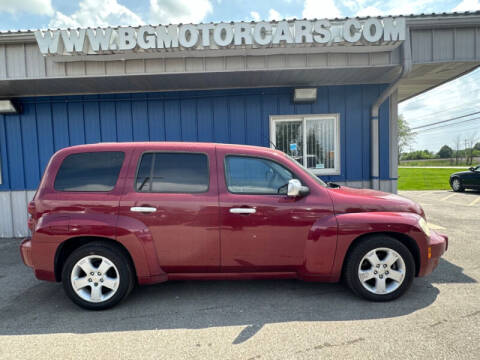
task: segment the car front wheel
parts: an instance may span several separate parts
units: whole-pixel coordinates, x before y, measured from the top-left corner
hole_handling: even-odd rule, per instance
[[[394,238],[384,235],[375,235],[364,240],[354,247],[348,257],[345,270],[346,282],[353,292],[362,297],[374,301],[388,301],[399,297],[409,288],[413,280],[415,272],[415,263],[412,255],[406,246]]]
[[[464,188],[460,179],[458,178],[454,178],[452,181],[451,185],[452,189],[456,192],[460,192],[464,191]]]
[[[62,279],[65,290],[67,294],[75,304],[90,310],[103,310],[114,306],[127,296],[133,287],[133,273],[130,264],[128,260],[121,250],[107,244],[99,242],[95,242],[84,245],[78,248],[68,257],[64,265],[62,275]]]

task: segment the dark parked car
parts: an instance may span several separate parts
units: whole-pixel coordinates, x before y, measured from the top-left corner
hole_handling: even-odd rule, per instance
[[[480,165],[474,167],[470,167],[469,170],[455,173],[450,176],[450,185],[454,191],[459,192],[463,191],[466,189],[480,189]]]
[[[76,304],[89,309],[104,309],[114,305],[127,296],[135,284],[151,284],[171,280],[200,279],[224,279],[293,278],[311,281],[338,282],[342,277],[355,293],[370,300],[381,301],[391,300],[406,292],[414,277],[428,275],[437,265],[448,244],[448,238],[429,229],[423,209],[411,200],[395,195],[372,190],[343,187],[330,187],[291,158],[278,150],[249,146],[197,143],[151,143],[86,144],[60,150],[50,160],[35,197],[29,205],[31,237],[21,243],[21,253],[25,264],[33,268],[38,279],[50,281],[62,281],[66,292]]]

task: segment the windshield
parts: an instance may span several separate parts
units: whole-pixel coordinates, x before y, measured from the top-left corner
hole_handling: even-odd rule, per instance
[[[292,157],[287,154],[283,152],[281,152],[281,153],[294,162],[302,168],[306,174],[319,184],[325,187],[327,187],[327,184],[316,175],[309,169],[305,167],[300,163]]]

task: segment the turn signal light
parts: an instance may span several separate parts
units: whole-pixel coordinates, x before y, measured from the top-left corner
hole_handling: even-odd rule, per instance
[[[431,247],[428,247],[428,259],[431,259],[432,256]]]

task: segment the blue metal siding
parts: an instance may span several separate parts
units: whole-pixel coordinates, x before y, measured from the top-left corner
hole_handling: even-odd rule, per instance
[[[347,118],[345,113],[346,95],[344,86],[329,87],[329,113],[336,113],[340,114],[340,149],[341,160],[340,162],[341,172],[340,176],[330,177],[331,181],[344,181],[352,175],[349,170],[346,166],[346,158],[351,155],[346,153],[346,147],[347,146],[346,139],[346,124],[350,122]]]
[[[348,139],[344,146],[346,158],[345,169],[348,171],[346,175],[350,181],[355,181],[362,180],[363,175],[362,170],[362,146],[363,142],[362,133],[362,112],[357,110],[362,108],[362,92],[350,87],[346,89],[345,100],[345,107],[346,117],[348,120],[348,126],[344,126],[345,130],[345,139]]]
[[[385,101],[382,105],[379,110],[379,135],[380,139],[379,146],[379,175],[380,179],[389,179],[390,174],[389,169],[390,156],[389,155],[390,151],[389,146],[389,141],[382,141],[385,139],[389,139],[389,120],[388,122],[389,114],[389,101]]]
[[[19,99],[24,111],[19,115],[0,115],[0,150],[2,169],[2,182],[0,190],[32,190],[36,188],[50,157],[55,151],[64,147],[77,144],[116,141],[207,141],[270,146],[269,115],[340,113],[340,124],[341,174],[337,176],[323,176],[326,181],[357,181],[370,179],[370,107],[383,89],[384,85],[357,85],[353,86],[328,86],[318,88],[318,100],[313,104],[292,104],[292,88],[247,89],[126,94],[110,94],[79,96],[36,97]],[[389,109],[388,101],[380,109],[380,179],[389,179]]]
[[[21,130],[20,115],[4,116],[6,133],[7,155],[7,163],[9,170],[10,180],[9,182],[12,189],[26,189],[24,169],[30,165],[28,155],[24,156],[22,147],[23,139]],[[27,161],[27,166],[25,166],[24,159]],[[3,162],[2,167],[3,169]]]
[[[100,112],[100,108],[98,102],[85,102],[83,107],[85,122],[85,138],[87,143],[93,143],[100,142],[101,140]]]
[[[9,160],[7,156],[8,149],[7,142],[7,135],[6,137],[7,132],[5,126],[5,116],[0,114],[0,149],[1,171],[1,182],[0,189],[9,189],[10,185],[9,180],[10,177],[9,172],[9,167],[10,167],[8,162]]]

